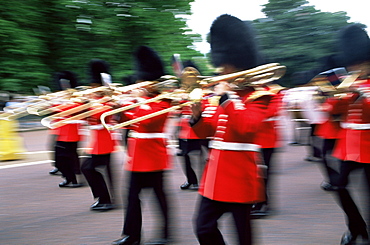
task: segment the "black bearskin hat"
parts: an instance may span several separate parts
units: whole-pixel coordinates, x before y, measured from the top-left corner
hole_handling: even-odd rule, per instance
[[[339,56],[336,54],[330,54],[332,55],[325,56],[318,59],[319,66],[318,71],[319,72],[321,72],[332,69],[342,67],[343,65],[341,61]]]
[[[291,79],[293,87],[294,86],[298,86],[305,85],[309,82],[318,74],[318,70],[314,69],[311,70],[295,72],[291,75]]]
[[[89,63],[89,67],[90,83],[91,84],[103,85],[104,83],[103,84],[101,73],[111,74],[110,73],[109,69],[109,65],[106,61],[99,59],[91,59]]]
[[[53,82],[52,86],[55,87],[56,90],[59,91],[63,90],[67,88],[74,88],[78,86],[78,82],[77,75],[74,73],[70,71],[63,71],[59,72],[56,72],[53,76]]]
[[[254,31],[250,23],[242,21],[236,17],[226,14],[225,14],[218,17],[212,24],[210,31],[211,58],[214,66],[218,67],[224,64],[230,64],[241,70],[255,67],[261,64],[261,55],[259,54],[255,37]]]
[[[370,40],[365,30],[358,24],[353,24],[343,28],[339,33],[339,49],[340,57],[344,65],[347,66],[355,65],[370,60]]]
[[[147,46],[141,46],[135,51],[134,55],[135,61],[135,73],[137,80],[142,81],[153,81],[158,79],[164,75],[165,75],[164,68],[161,58],[159,56],[154,50]]]

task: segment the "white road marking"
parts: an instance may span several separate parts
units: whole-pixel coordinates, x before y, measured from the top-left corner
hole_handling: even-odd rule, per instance
[[[54,162],[51,160],[44,160],[44,161],[28,162],[16,164],[12,164],[1,166],[0,165],[0,170],[2,169],[6,169],[10,168],[19,167],[35,165],[49,163]]]

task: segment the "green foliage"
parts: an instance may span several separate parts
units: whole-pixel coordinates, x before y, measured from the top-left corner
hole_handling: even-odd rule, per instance
[[[140,45],[148,45],[158,52],[165,64],[168,73],[173,74],[170,61],[173,53],[180,53],[183,59],[190,59],[203,55],[192,49],[193,41],[200,40],[200,35],[186,35],[186,20],[179,17],[190,14],[190,4],[194,0],[174,0],[154,1],[148,0],[136,1],[132,0],[108,2],[97,0],[26,0],[19,4],[15,4],[10,1],[1,1],[0,6],[2,10],[0,14],[0,64],[2,68],[0,72],[0,90],[32,93],[32,89],[39,85],[51,86],[50,81],[52,73],[64,70],[69,70],[77,73],[81,84],[88,84],[87,65],[91,59],[98,58],[106,60],[110,65],[114,82],[120,82],[124,76],[133,74],[132,53]]]
[[[330,13],[317,11],[313,6],[304,5],[308,1],[300,0],[271,0],[264,6],[263,10],[268,18],[255,20],[254,25],[257,30],[261,48],[270,61],[281,63],[287,67],[287,72],[283,79],[283,84],[290,87],[290,76],[295,72],[302,71],[306,71],[317,67],[319,58],[336,53],[336,42],[337,34],[340,29],[348,24],[349,17],[347,17],[345,12]]]
[[[180,54],[182,61],[193,60],[200,69],[203,75],[211,75],[208,53],[206,57],[194,49],[193,43],[201,40],[201,35],[191,33],[186,24],[186,16],[190,14],[190,3],[195,0],[163,0],[159,1],[147,0],[118,0],[111,2],[96,0],[23,0],[21,4],[15,4],[11,1],[0,1],[0,66],[0,90],[33,93],[32,89],[39,85],[51,86],[50,81],[52,73],[66,69],[77,73],[81,84],[88,84],[87,63],[94,58],[105,59],[111,66],[113,82],[122,82],[123,77],[133,74],[132,52],[140,45],[148,45],[158,52],[165,64],[167,74],[174,74],[171,65],[172,54]],[[317,63],[317,59],[335,52],[334,39],[338,30],[349,23],[345,12],[331,13],[320,12],[311,6],[307,6],[305,0],[271,0],[262,8],[267,18],[253,21],[258,35],[261,48],[269,61],[282,63],[288,67],[284,82],[289,85],[289,78],[292,73],[312,69]]]

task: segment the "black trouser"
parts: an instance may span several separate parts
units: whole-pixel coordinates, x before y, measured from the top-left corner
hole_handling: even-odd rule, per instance
[[[321,142],[320,140],[315,133],[316,126],[319,124],[310,124],[311,129],[310,132],[309,140],[310,152],[313,157],[321,158],[322,157],[321,152],[321,145],[320,147]]]
[[[191,161],[189,153],[193,151],[198,150],[200,151],[200,155],[203,156],[202,151],[202,146],[209,148],[208,147],[208,140],[202,139],[179,139],[179,147],[181,151],[181,156],[183,156],[185,161],[184,169],[188,183],[193,184],[198,184],[198,180],[197,175],[194,170]],[[204,162],[203,158],[201,161]]]
[[[337,185],[339,177],[339,173],[331,167],[330,167],[328,163],[331,161],[338,161],[338,160],[331,157],[332,152],[335,145],[336,139],[324,139],[322,153],[322,158],[324,169],[324,171],[329,183],[335,186]]]
[[[153,188],[160,206],[163,218],[162,238],[168,238],[169,225],[168,208],[167,198],[163,188],[163,170],[158,172],[131,172],[131,176],[129,189],[128,196],[128,201],[125,218],[123,230],[123,235],[127,235],[136,238],[141,238],[142,218],[142,214],[140,201],[139,194],[143,188],[148,187]]]
[[[338,195],[341,206],[347,217],[347,224],[349,229],[353,235],[363,234],[367,234],[367,228],[366,223],[359,211],[349,192],[346,187],[347,187],[350,173],[354,170],[359,168],[363,168],[365,173],[366,178],[367,190],[369,194],[370,182],[370,163],[360,163],[348,161],[342,161],[341,164]],[[364,203],[369,203],[368,200]],[[368,197],[369,199],[369,195],[364,195]]]
[[[265,176],[264,175],[265,191],[266,201],[262,203],[268,203],[268,193],[270,189],[269,187],[270,183],[270,178],[271,168],[272,170],[271,162],[272,156],[275,150],[275,148],[262,148],[261,150],[264,163],[266,167]]]
[[[234,203],[220,202],[208,199],[202,196],[200,202],[200,204],[196,219],[196,233],[198,240],[201,245],[224,245],[225,243],[222,235],[218,227],[218,219],[225,213],[230,212],[232,213],[238,235],[240,245],[248,245],[252,244],[252,236],[250,218],[251,204]]]
[[[123,134],[123,143],[126,148],[128,147],[128,138],[129,138],[128,136],[130,132],[130,129],[124,129]]]
[[[102,168],[101,171],[104,171],[107,175],[110,186],[112,183],[110,173],[111,173],[110,168],[110,158],[111,154],[107,154],[97,155],[93,154],[90,158],[88,158],[82,163],[81,170],[90,186],[91,190],[93,194],[94,198],[99,198],[99,203],[106,204],[111,203],[111,200],[108,186],[104,178],[104,174],[103,174],[96,168]]]
[[[79,159],[77,151],[78,142],[69,142],[57,141],[55,147],[55,167],[59,169],[60,173],[61,172],[68,182],[77,183],[76,175],[74,174],[79,174],[80,172],[80,168]]]

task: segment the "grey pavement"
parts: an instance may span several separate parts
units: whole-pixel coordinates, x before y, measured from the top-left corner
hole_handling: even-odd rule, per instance
[[[52,168],[50,162],[20,166],[15,164],[50,160],[50,155],[47,151],[36,154],[28,154],[23,160],[0,162],[0,244],[61,244],[82,245],[109,244],[121,235],[124,213],[124,202],[127,191],[127,173],[123,169],[125,154],[124,147],[114,154],[112,163],[115,175],[114,193],[117,209],[107,212],[91,212],[88,207],[94,202],[89,186],[73,189],[60,189],[57,184],[63,180],[58,176],[52,176],[47,173]],[[319,163],[303,161],[308,151],[305,145],[289,145],[290,139],[289,131],[283,130],[286,134],[273,160],[274,165],[272,178],[273,186],[271,193],[273,215],[263,219],[252,220],[255,245],[332,245],[339,244],[341,236],[346,229],[345,218],[337,203],[335,194],[321,190],[319,186],[323,178]],[[181,158],[173,154],[172,159],[173,169],[168,172],[166,178],[166,188],[170,202],[173,240],[172,244],[192,245],[198,244],[193,231],[193,220],[199,196],[196,192],[180,190],[179,186],[185,181]],[[152,194],[148,189],[142,192],[143,220],[143,241],[149,240],[156,237],[160,215]],[[220,228],[228,244],[235,244],[235,232],[231,217],[225,214],[220,221]],[[357,172],[352,178],[351,188],[356,190],[356,198],[363,203],[363,197],[359,191],[362,181]],[[29,129],[20,133],[28,145],[41,142],[31,142],[36,132]],[[39,136],[47,140],[47,131],[34,126]],[[79,176],[80,181],[84,182],[83,176]],[[172,145],[171,152],[175,152]]]

